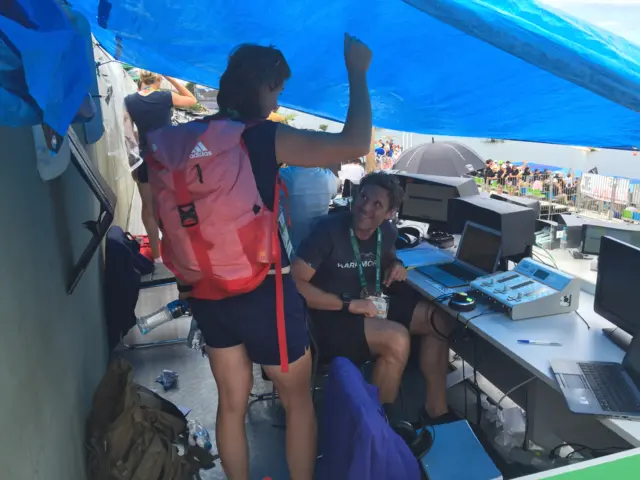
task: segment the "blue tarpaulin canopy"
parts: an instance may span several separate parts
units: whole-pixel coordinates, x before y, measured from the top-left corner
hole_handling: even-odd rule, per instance
[[[0,125],[18,126],[45,123],[59,133],[64,134],[77,112],[88,91],[91,71],[87,63],[86,42],[54,0],[14,0],[0,4]]]
[[[281,0],[181,0],[73,0],[73,7],[89,19],[95,36],[114,57],[137,66],[216,88],[231,48],[243,42],[274,44],[283,51],[294,73],[282,97],[282,105],[330,119],[343,120],[349,99],[342,51],[344,31],[362,38],[375,52],[368,83],[373,99],[374,125],[384,128],[432,134],[511,139],[575,145],[624,148],[638,144],[640,128],[636,111],[640,111],[640,48],[610,33],[556,11],[551,11],[530,0],[439,0],[350,0],[299,1]]]

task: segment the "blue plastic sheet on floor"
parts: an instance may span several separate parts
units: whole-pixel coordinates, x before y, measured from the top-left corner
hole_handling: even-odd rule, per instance
[[[331,119],[344,120],[348,103],[348,89],[342,54],[343,32],[347,31],[364,39],[375,53],[369,79],[376,127],[423,133],[509,139],[565,144],[625,148],[636,144],[640,131],[635,111],[640,110],[640,48],[610,33],[566,15],[543,8],[533,0],[479,2],[471,0],[351,0],[300,1],[280,0],[250,0],[234,2],[215,0],[73,0],[73,7],[88,18],[98,40],[117,58],[134,65],[214,87],[224,69],[229,51],[242,42],[274,44],[283,50],[294,72],[281,99],[283,105]]]
[[[64,135],[88,91],[92,66],[87,63],[86,42],[77,32],[68,18],[54,0],[14,0],[0,6],[0,105],[0,125],[19,126],[44,122],[57,132]]]

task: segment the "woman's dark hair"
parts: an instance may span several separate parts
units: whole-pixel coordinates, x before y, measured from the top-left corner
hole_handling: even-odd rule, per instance
[[[268,47],[250,44],[244,44],[235,48],[230,54],[227,67],[220,80],[220,85],[217,100],[221,115],[234,117],[238,115],[240,119],[247,120],[256,119],[264,117],[260,103],[260,89],[266,85],[273,90],[280,87],[291,75],[290,69],[281,51],[271,46]]]
[[[397,177],[393,175],[382,172],[373,172],[375,173],[370,173],[361,179],[360,186],[360,192],[368,185],[374,185],[386,190],[389,198],[389,210],[393,210],[399,208],[403,201],[404,197],[404,191]]]

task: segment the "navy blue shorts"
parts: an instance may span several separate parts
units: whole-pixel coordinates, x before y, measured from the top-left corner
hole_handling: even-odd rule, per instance
[[[346,357],[358,366],[374,359],[368,345],[365,333],[365,324],[366,320],[364,316],[341,312],[311,310],[311,319],[313,323],[314,339],[322,364],[327,364],[337,357]],[[389,306],[387,318],[391,321],[398,323],[409,329],[413,314],[418,304],[423,298],[416,290],[404,283],[394,283],[390,289],[386,292],[389,296]]]
[[[261,285],[252,292],[221,300],[189,299],[193,313],[207,345],[212,348],[227,348],[243,344],[252,362],[262,365],[280,365],[276,323],[276,303],[275,276],[269,275]],[[292,363],[303,356],[309,345],[306,308],[303,300],[297,290],[292,276],[288,274],[283,276],[284,289],[285,319],[289,362]]]

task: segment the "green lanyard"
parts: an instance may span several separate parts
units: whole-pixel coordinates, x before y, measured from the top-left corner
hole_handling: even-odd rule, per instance
[[[361,287],[364,295],[368,297],[367,288],[367,283],[362,263],[363,262],[358,243],[354,230],[350,227],[350,238],[357,265]],[[376,296],[381,296],[381,260],[382,238],[381,228],[377,228],[376,267]]]

